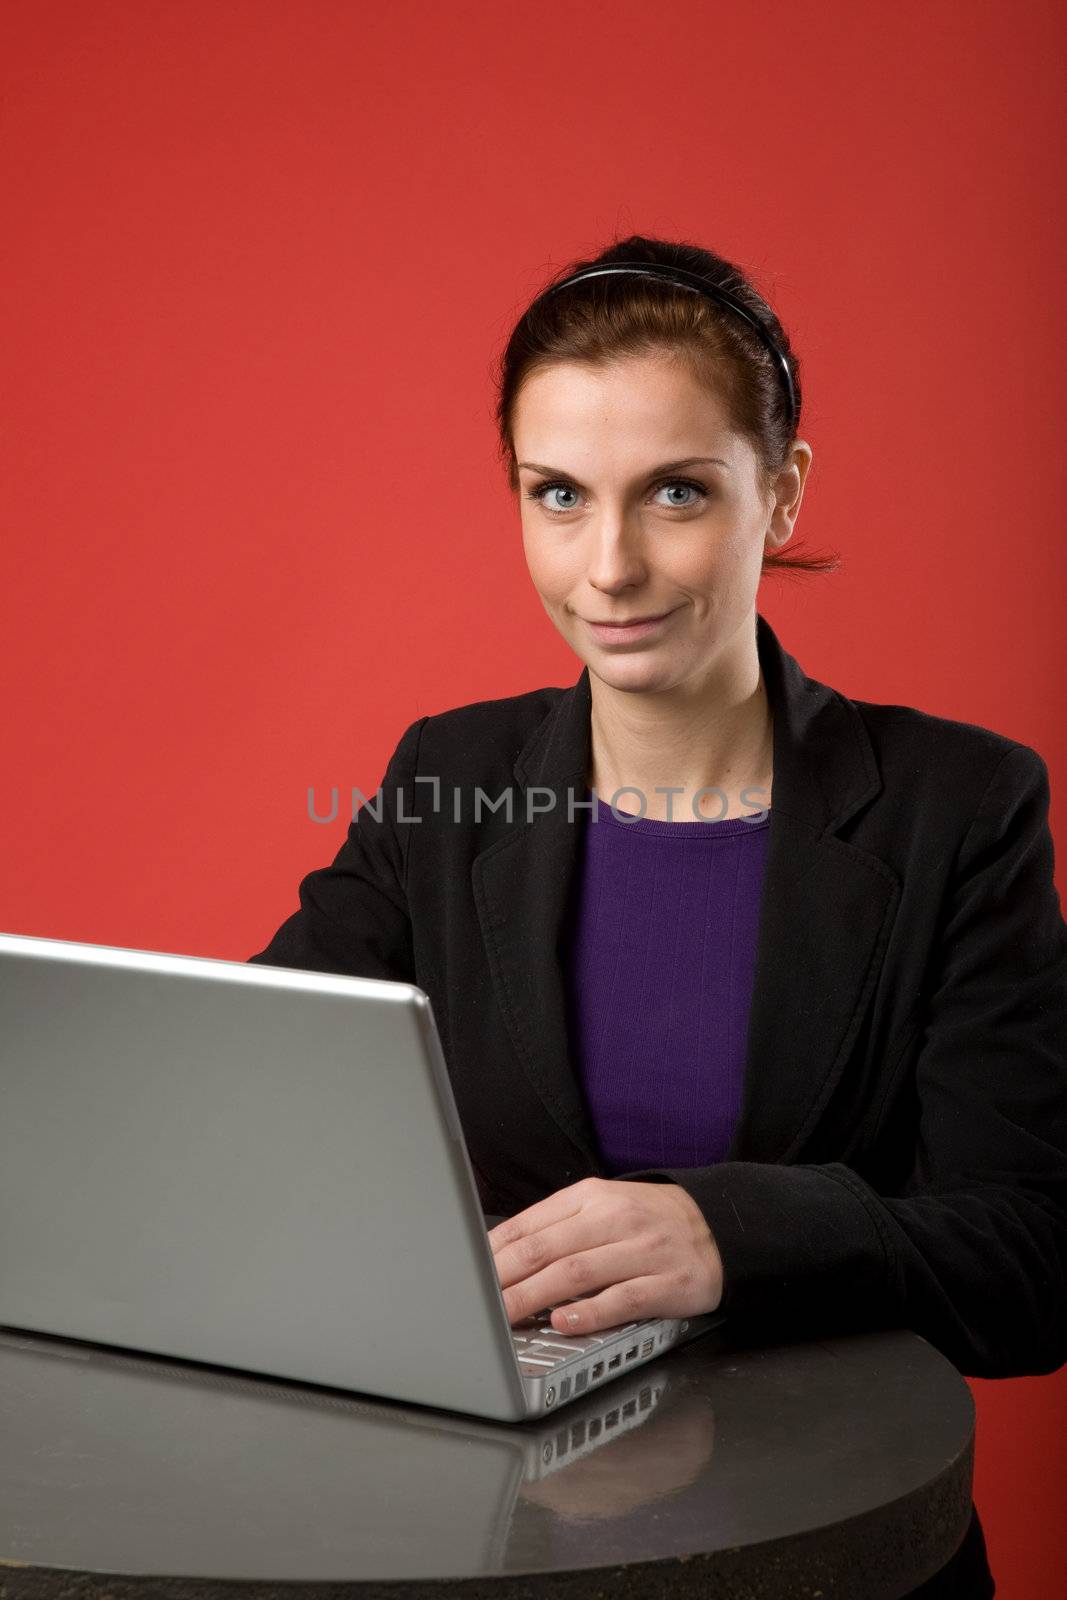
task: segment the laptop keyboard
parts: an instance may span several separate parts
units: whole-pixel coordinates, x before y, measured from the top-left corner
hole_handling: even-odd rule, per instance
[[[575,1357],[591,1353],[624,1333],[650,1325],[659,1319],[650,1318],[605,1330],[599,1335],[564,1335],[553,1328],[550,1320],[552,1307],[513,1325],[511,1330],[513,1342],[520,1367],[524,1375],[541,1375]]]

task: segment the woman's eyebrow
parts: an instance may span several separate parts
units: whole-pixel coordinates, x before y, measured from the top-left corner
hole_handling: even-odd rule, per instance
[[[640,481],[647,481],[690,466],[701,464],[711,464],[718,465],[730,470],[729,463],[721,458],[705,457],[691,457],[665,463],[649,471]],[[519,462],[518,467],[534,471],[546,477],[562,477],[582,488],[586,487],[572,474],[562,469],[553,468],[530,462]]]

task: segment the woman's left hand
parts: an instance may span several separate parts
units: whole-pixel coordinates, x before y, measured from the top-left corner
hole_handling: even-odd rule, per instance
[[[723,1294],[723,1266],[713,1234],[694,1199],[678,1185],[589,1177],[556,1192],[497,1226],[488,1233],[510,1322],[518,1322],[554,1304],[552,1324],[562,1334],[590,1333],[648,1317],[688,1317],[717,1310]]]

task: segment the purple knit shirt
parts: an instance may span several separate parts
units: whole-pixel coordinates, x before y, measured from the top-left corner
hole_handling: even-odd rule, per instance
[[[653,1167],[710,1165],[725,1158],[739,1112],[756,952],[760,898],[769,836],[770,816],[704,821],[619,820],[597,796],[595,821],[590,812],[564,957],[571,1048],[608,1174]]]

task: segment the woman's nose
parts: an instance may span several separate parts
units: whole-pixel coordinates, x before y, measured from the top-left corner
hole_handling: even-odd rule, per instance
[[[605,517],[593,533],[587,573],[590,583],[596,588],[609,591],[630,586],[643,580],[647,573],[647,565],[640,532],[621,517]]]

